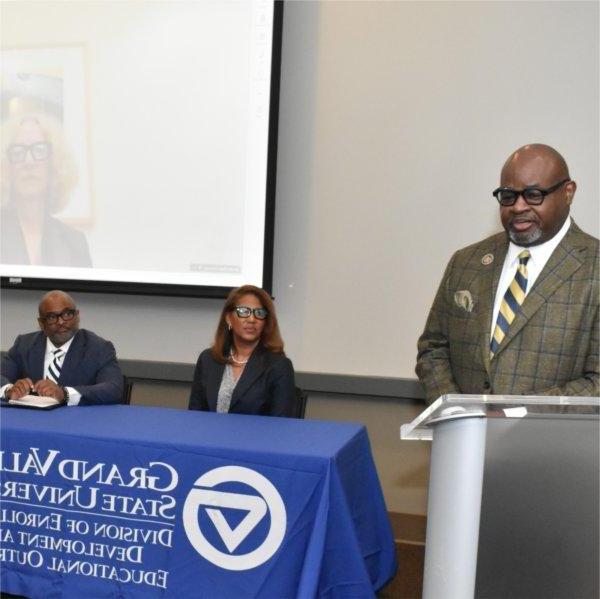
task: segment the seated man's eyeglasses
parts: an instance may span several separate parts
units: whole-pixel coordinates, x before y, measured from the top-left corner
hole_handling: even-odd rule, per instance
[[[235,306],[235,310],[239,318],[248,318],[252,314],[254,314],[255,318],[259,320],[264,320],[268,315],[268,310],[264,308],[252,308],[244,306]]]
[[[515,204],[519,196],[522,196],[525,202],[529,205],[541,205],[547,195],[551,194],[564,184],[570,182],[570,179],[564,179],[553,186],[545,189],[535,186],[527,187],[521,190],[517,190],[510,188],[500,187],[493,191],[493,195],[502,206],[511,206]]]
[[[10,163],[14,164],[23,163],[26,159],[27,153],[31,153],[32,159],[35,161],[45,161],[51,156],[52,147],[50,143],[45,141],[28,145],[18,144],[13,144],[8,147],[7,152],[8,159]]]
[[[45,321],[46,323],[51,324],[58,322],[59,318],[65,321],[69,321],[73,319],[77,312],[77,309],[66,309],[59,313],[53,313],[53,312],[40,316],[40,319]]]

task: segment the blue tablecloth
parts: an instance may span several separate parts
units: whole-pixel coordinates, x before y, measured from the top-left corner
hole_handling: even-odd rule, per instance
[[[365,428],[354,424],[231,415],[124,406],[61,408],[49,412],[4,408],[1,412],[2,479],[0,527],[1,590],[34,598],[71,597],[75,598],[230,597],[369,597],[393,576],[396,569],[394,543]]]

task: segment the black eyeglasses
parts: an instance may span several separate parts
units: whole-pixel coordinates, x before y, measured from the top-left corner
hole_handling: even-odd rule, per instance
[[[66,309],[59,313],[52,312],[39,317],[40,319],[44,321],[48,324],[53,324],[57,322],[59,318],[65,321],[69,321],[73,319],[77,312],[77,309]]]
[[[7,155],[10,163],[15,164],[21,163],[25,161],[28,152],[30,153],[34,161],[45,161],[50,157],[52,150],[51,143],[43,141],[28,145],[18,144],[13,144],[8,147],[7,151]]]
[[[252,308],[245,306],[235,306],[235,310],[239,318],[248,318],[252,314],[254,314],[255,318],[259,320],[263,320],[266,319],[269,313],[267,309],[263,308]]]
[[[517,190],[510,188],[500,187],[493,191],[493,195],[502,206],[511,206],[515,204],[519,196],[522,196],[525,201],[528,205],[541,205],[547,195],[551,194],[564,184],[570,182],[570,179],[564,179],[553,186],[545,189],[535,186],[527,187],[521,190]]]

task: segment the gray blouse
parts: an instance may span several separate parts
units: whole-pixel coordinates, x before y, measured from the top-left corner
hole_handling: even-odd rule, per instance
[[[232,368],[230,364],[226,364],[220,386],[217,399],[216,412],[225,413],[229,411],[233,392],[239,379],[234,380]]]

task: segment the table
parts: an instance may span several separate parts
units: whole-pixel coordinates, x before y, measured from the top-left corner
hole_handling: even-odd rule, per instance
[[[222,414],[127,406],[88,406],[45,411],[3,408],[1,412],[1,471],[0,550],[2,591],[34,598],[71,597],[145,597],[370,597],[394,575],[396,567],[393,538],[365,427],[355,424]]]

